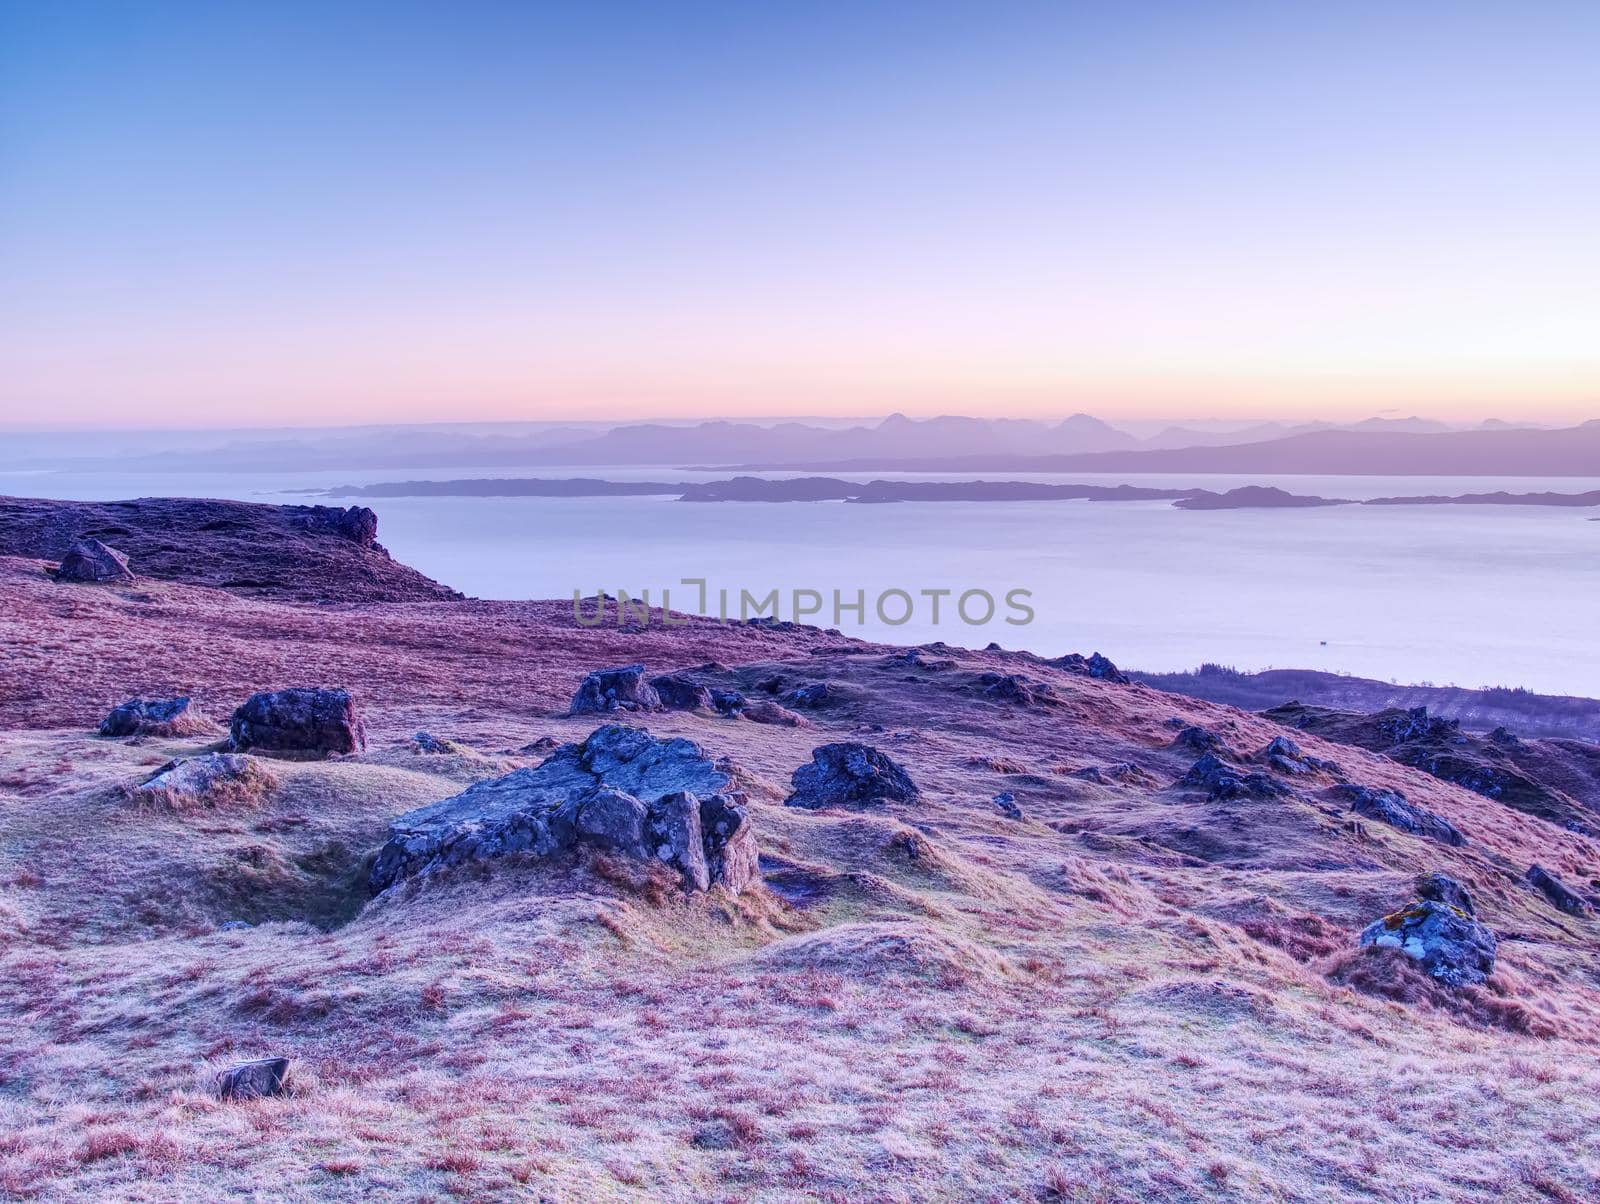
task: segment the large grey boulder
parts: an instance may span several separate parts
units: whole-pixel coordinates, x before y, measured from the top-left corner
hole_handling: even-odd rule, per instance
[[[100,725],[97,734],[107,737],[150,736],[161,737],[177,737],[219,734],[220,726],[203,714],[188,696],[156,699],[134,698],[112,709]]]
[[[368,886],[376,895],[399,881],[467,863],[488,861],[516,852],[543,858],[582,846],[664,863],[676,869],[691,892],[717,883],[736,894],[757,878],[757,848],[745,808],[728,792],[732,781],[695,743],[681,738],[661,740],[640,729],[610,724],[596,729],[583,743],[561,746],[541,764],[477,784],[455,796],[396,817],[371,869]]]
[[[654,687],[644,680],[645,668],[641,663],[622,667],[597,670],[587,675],[574,695],[569,710],[570,714],[592,713],[658,711],[662,709],[662,700]]]
[[[131,582],[135,579],[124,554],[94,538],[85,538],[74,543],[63,557],[56,572],[56,580],[61,581],[92,583]]]
[[[1359,945],[1395,949],[1418,962],[1423,970],[1438,981],[1453,987],[1482,984],[1494,968],[1497,943],[1493,932],[1464,910],[1439,900],[1421,899],[1369,925],[1360,935]]]
[[[813,750],[812,761],[795,770],[791,780],[795,790],[785,801],[786,805],[810,809],[837,807],[877,806],[889,802],[916,803],[920,798],[920,792],[904,768],[872,746],[850,741],[823,745]]]
[[[230,727],[230,747],[235,751],[251,750],[316,757],[362,751],[365,747],[365,727],[351,694],[345,689],[296,688],[253,694],[233,715]]]

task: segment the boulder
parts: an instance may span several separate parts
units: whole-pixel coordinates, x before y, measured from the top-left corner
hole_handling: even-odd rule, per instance
[[[1339,767],[1336,763],[1307,754],[1291,739],[1285,736],[1278,736],[1272,740],[1251,759],[1264,764],[1286,776],[1305,776],[1317,771],[1339,773]]]
[[[721,883],[730,893],[738,894],[760,879],[759,852],[752,825],[744,808],[733,803],[728,795],[714,794],[700,801],[700,825],[705,851],[707,872],[711,881]]]
[[[240,754],[213,753],[200,756],[170,761],[144,782],[128,791],[130,800],[141,805],[151,805],[179,811],[202,807],[257,801],[276,784],[276,776],[256,758]]]
[[[163,737],[177,737],[220,734],[220,726],[204,715],[188,696],[160,699],[131,699],[112,709],[99,726],[98,734],[107,737],[148,736]]]
[[[1360,934],[1359,945],[1395,949],[1418,962],[1423,970],[1438,981],[1453,987],[1482,984],[1493,970],[1497,943],[1493,932],[1466,912],[1441,901],[1423,898],[1373,923]]]
[[[1476,916],[1475,907],[1469,891],[1465,886],[1450,876],[1438,871],[1432,871],[1419,876],[1415,888],[1418,898],[1443,903],[1469,916]]]
[[[135,579],[124,554],[94,538],[84,538],[74,543],[61,560],[55,575],[58,581],[90,583],[131,582]]]
[[[792,775],[793,792],[785,801],[786,805],[811,809],[881,805],[887,802],[916,803],[920,798],[920,792],[904,769],[885,754],[867,744],[840,742],[814,748],[812,761],[798,768]]]
[[[1005,791],[995,795],[992,801],[996,808],[1005,816],[1014,820],[1022,820],[1025,816],[1017,803],[1013,792]]]
[[[782,696],[781,701],[789,707],[805,709],[816,709],[832,706],[848,701],[848,697],[840,687],[830,682],[820,682],[798,687],[790,690]]]
[[[741,718],[757,723],[793,727],[809,727],[813,725],[806,718],[768,699],[761,699],[746,703],[738,713]]]
[[[1195,725],[1183,728],[1174,739],[1173,746],[1183,748],[1202,753],[1224,749],[1224,742],[1220,737],[1203,727]]]
[[[1204,789],[1214,801],[1245,798],[1268,799],[1285,797],[1292,793],[1288,788],[1267,774],[1247,770],[1231,765],[1209,752],[1196,761],[1177,785],[1184,788]]]
[[[736,894],[758,879],[756,842],[743,806],[728,792],[732,780],[696,744],[684,739],[659,740],[639,729],[610,725],[596,729],[583,743],[563,745],[539,765],[472,786],[456,796],[396,817],[368,877],[374,895],[402,880],[514,853],[544,858],[582,846],[665,863],[677,868],[688,890],[704,890],[715,883]]]
[[[649,686],[655,690],[661,707],[670,710],[688,710],[709,709],[713,707],[712,693],[709,688],[685,674],[669,674],[650,679]]]
[[[1405,832],[1458,848],[1467,842],[1465,836],[1448,821],[1432,812],[1409,803],[1400,792],[1389,789],[1343,784],[1335,788],[1337,794],[1349,801],[1351,810],[1360,815],[1381,821]]]
[[[645,669],[642,663],[615,668],[596,670],[586,676],[572,699],[568,714],[658,711],[662,709],[662,700],[654,687],[644,680]]]
[[[1539,890],[1552,905],[1562,911],[1575,916],[1582,916],[1588,913],[1590,908],[1588,903],[1547,870],[1536,864],[1527,871],[1526,877],[1529,883]]]
[[[278,1096],[286,1093],[289,1062],[286,1058],[266,1058],[235,1065],[220,1073],[217,1078],[217,1090],[220,1099],[227,1101],[247,1101],[265,1097]]]
[[[235,751],[257,750],[274,753],[317,756],[358,752],[365,748],[365,727],[351,694],[345,689],[294,688],[253,694],[233,715],[230,727],[230,747]]]
[[[713,705],[717,712],[725,716],[735,717],[741,713],[747,705],[747,700],[742,693],[732,690],[719,690],[712,693]]]

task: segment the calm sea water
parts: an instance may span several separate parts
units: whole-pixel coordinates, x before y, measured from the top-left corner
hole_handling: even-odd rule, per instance
[[[1595,511],[1526,507],[1343,508],[1300,511],[1182,512],[1165,503],[687,504],[661,498],[432,498],[377,500],[381,539],[396,557],[472,595],[494,598],[570,597],[573,592],[671,590],[674,607],[688,609],[696,594],[679,579],[702,578],[733,595],[798,589],[868,595],[867,623],[844,614],[844,631],[899,642],[999,643],[1047,654],[1100,650],[1124,666],[1165,671],[1212,661],[1244,668],[1316,668],[1402,682],[1524,686],[1539,691],[1600,696],[1600,526]],[[290,490],[383,480],[520,474],[443,468],[427,470],[253,475],[0,474],[0,493],[102,499],[161,494],[295,502]],[[1328,496],[1595,489],[1600,480],[1118,476],[1102,481],[1225,488],[1254,482]],[[888,590],[1030,590],[1035,619],[1026,626],[964,624],[946,607],[937,625],[922,598],[910,622],[891,627],[871,614],[871,599]],[[537,474],[673,480],[710,479],[728,474],[596,467]]]

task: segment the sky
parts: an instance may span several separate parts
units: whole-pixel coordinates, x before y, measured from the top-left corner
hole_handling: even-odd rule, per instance
[[[197,3],[0,0],[0,426],[85,428],[790,414],[961,413],[1028,416],[1361,418],[1375,414],[1572,421],[1600,416],[1600,11],[1595,3],[895,3]]]

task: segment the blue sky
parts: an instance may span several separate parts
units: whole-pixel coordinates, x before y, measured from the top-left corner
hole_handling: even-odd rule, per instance
[[[13,423],[177,425],[466,418],[873,412],[1313,417],[1400,411],[1456,416],[1593,417],[1600,395],[1600,6],[1589,4],[933,4],[684,5],[0,3],[0,399]]]

